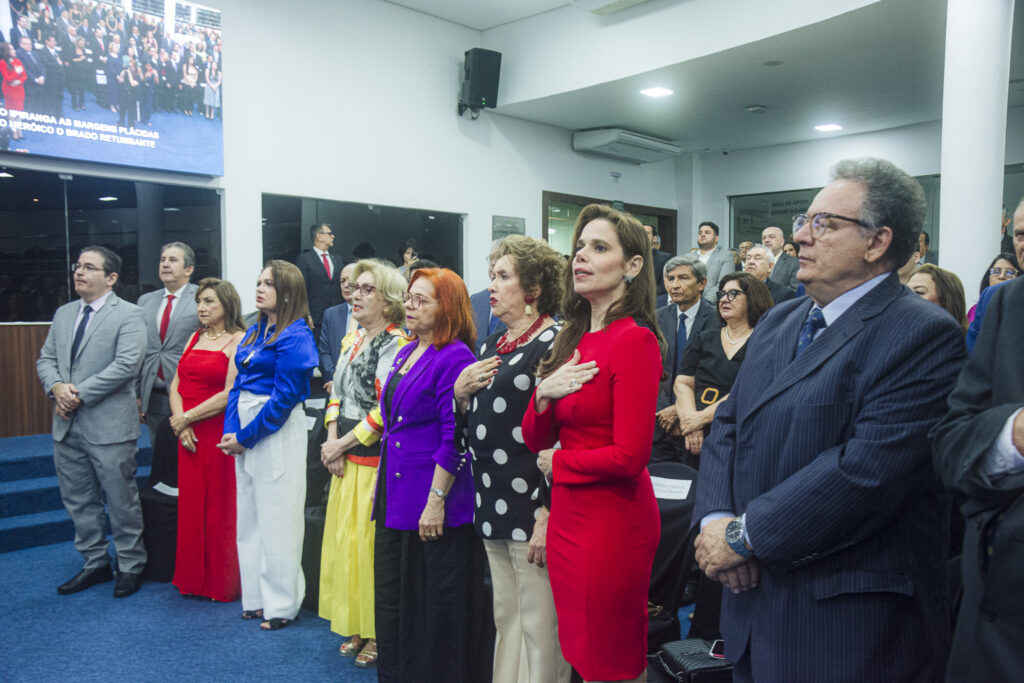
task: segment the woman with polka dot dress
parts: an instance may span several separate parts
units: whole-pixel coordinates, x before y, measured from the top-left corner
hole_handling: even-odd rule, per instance
[[[561,279],[566,260],[546,242],[533,238],[513,235],[499,244],[494,253],[493,279],[488,289],[492,311],[508,328],[508,332],[496,333],[481,343],[477,361],[462,371],[455,385],[455,399],[462,423],[460,448],[472,454],[475,495],[474,525],[486,549],[492,579],[496,633],[493,681],[513,683],[568,683],[572,671],[559,650],[556,616],[546,564],[546,531],[551,497],[537,464],[537,455],[525,446],[520,425],[533,393],[537,367],[549,351],[559,328],[551,317],[556,311],[562,293]]]

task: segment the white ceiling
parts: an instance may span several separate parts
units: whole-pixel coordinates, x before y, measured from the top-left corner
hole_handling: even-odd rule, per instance
[[[759,41],[654,71],[533,100],[498,106],[496,113],[574,130],[616,126],[677,142],[687,151],[737,149],[789,143],[941,120],[946,8],[944,0],[884,0],[823,22]],[[570,4],[565,0],[391,0],[398,4],[481,30]],[[1024,0],[1016,0],[1009,107],[1024,106]],[[655,100],[639,94],[639,90],[657,85],[673,89],[676,94]],[[814,125],[837,122],[844,129],[837,133],[818,133]],[[765,114],[749,114],[743,109],[750,104],[768,107]],[[778,66],[764,66],[770,59],[783,62]]]
[[[571,4],[570,0],[386,0],[393,3],[458,24],[482,31],[504,24],[523,19]]]

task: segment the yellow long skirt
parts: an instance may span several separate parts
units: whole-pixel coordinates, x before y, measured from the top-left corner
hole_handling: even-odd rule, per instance
[[[375,525],[371,519],[373,490],[377,471],[376,467],[356,464],[346,459],[343,478],[332,477],[327,507],[322,549],[319,603],[319,616],[330,621],[332,631],[345,636],[358,634],[364,638],[375,638],[374,599],[374,551]]]

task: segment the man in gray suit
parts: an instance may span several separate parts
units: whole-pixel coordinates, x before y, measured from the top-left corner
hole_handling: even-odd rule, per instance
[[[139,405],[139,420],[147,425],[152,443],[156,443],[157,430],[161,422],[171,415],[167,392],[188,339],[198,328],[195,298],[198,286],[188,281],[194,271],[195,259],[193,249],[182,242],[173,242],[162,247],[158,275],[165,288],[142,295],[137,303],[143,310],[147,330],[145,358],[140,376]]]
[[[719,246],[719,227],[711,221],[704,221],[698,226],[697,247],[690,251],[696,254],[707,269],[707,285],[702,296],[715,306],[717,303],[717,296],[718,284],[721,278],[734,270],[734,262],[731,252]]]
[[[121,259],[106,247],[90,246],[82,250],[74,267],[74,287],[81,299],[58,308],[37,362],[37,372],[44,389],[56,402],[52,428],[55,467],[62,499],[75,527],[75,546],[85,558],[83,571],[57,589],[60,594],[74,593],[113,579],[104,530],[104,497],[106,501],[117,556],[118,574],[113,596],[126,597],[138,590],[147,557],[142,539],[143,521],[137,485],[135,456],[139,427],[136,410],[135,382],[145,354],[145,326],[142,309],[119,298],[113,291],[121,266]]]
[[[799,260],[788,254],[783,250],[785,239],[783,231],[777,227],[771,226],[765,228],[762,233],[762,244],[772,251],[774,259],[774,266],[771,272],[770,280],[790,289],[795,292],[799,284],[796,277],[799,266]]]

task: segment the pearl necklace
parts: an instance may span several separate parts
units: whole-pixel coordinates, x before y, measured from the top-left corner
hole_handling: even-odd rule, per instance
[[[214,341],[218,339],[226,333],[226,329],[222,331],[214,336],[210,336],[210,332],[208,327],[205,331],[205,336],[209,341]]]
[[[747,333],[738,340],[734,340],[731,335],[727,325],[724,328],[727,339],[730,344],[736,345],[746,340],[751,334],[753,330],[748,330]]]

